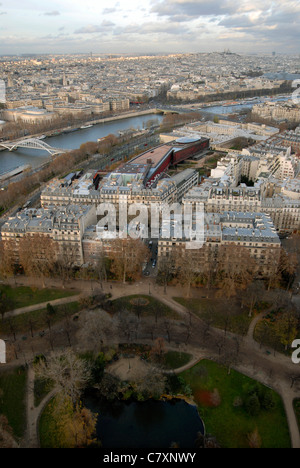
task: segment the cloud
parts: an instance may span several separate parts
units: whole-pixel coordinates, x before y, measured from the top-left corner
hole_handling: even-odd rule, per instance
[[[105,8],[102,13],[103,14],[105,15],[108,14],[114,13],[118,10],[115,8]]]
[[[60,14],[60,12],[56,10],[55,11],[45,12],[44,15],[47,16],[59,16]]]
[[[167,34],[172,35],[178,37],[179,32],[180,30],[180,38],[182,38],[182,35],[190,32],[187,26],[182,26],[181,24],[169,21],[161,22],[132,23],[123,27],[119,27],[115,28],[114,33],[116,35],[120,35],[122,34],[125,38],[125,35],[140,35],[146,41],[148,41],[148,37],[158,34],[163,35]]]
[[[90,34],[107,32],[112,30],[112,29],[115,25],[113,22],[104,20],[100,25],[95,25],[89,24],[91,25],[84,26],[74,31],[74,34]]]
[[[217,16],[225,14],[233,11],[233,6],[229,5],[228,7],[226,1],[218,0],[206,1],[208,0],[167,0],[159,1],[155,0],[151,9],[151,13],[155,13],[159,16],[179,17],[183,18],[187,21],[198,18],[202,16]]]
[[[258,43],[263,42],[272,44],[277,47],[288,47],[294,42],[299,41],[300,6],[298,2],[285,3],[284,1],[276,0],[271,3],[266,1],[262,4],[252,2],[242,1],[240,4],[236,14],[226,16],[218,22],[219,26],[225,28],[224,33],[231,34],[237,32],[244,33],[250,42],[254,40]]]
[[[17,52],[17,37],[20,38],[19,46],[22,51],[27,44],[28,50],[41,49],[63,50],[64,45],[69,50],[102,50],[120,52],[137,50],[170,52],[175,51],[186,52],[222,50],[227,47],[234,51],[258,52],[272,50],[298,52],[300,15],[300,0],[238,0],[150,0],[142,2],[135,0],[128,2],[89,0],[85,3],[79,0],[67,0],[55,1],[45,9],[45,4],[37,4],[35,0],[27,0],[21,4],[20,0],[11,0],[7,2],[0,1],[0,10],[14,11],[14,16],[9,14],[6,20],[7,30],[15,37],[10,46],[11,51],[14,43]],[[55,29],[59,36],[50,36],[53,32],[53,23],[59,15],[68,16],[68,23],[55,21]],[[3,32],[0,38],[2,50],[8,50],[8,36]],[[61,32],[74,31],[60,42]],[[1,11],[0,16],[4,15],[7,11]],[[42,35],[44,40],[38,42]],[[33,36],[34,40],[27,39]]]

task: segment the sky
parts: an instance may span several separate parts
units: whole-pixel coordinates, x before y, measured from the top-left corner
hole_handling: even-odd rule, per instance
[[[296,54],[300,53],[300,1],[272,0],[121,0],[43,0],[0,0],[0,55],[34,53],[38,54],[47,53],[59,54],[78,53],[126,53],[130,54],[220,52],[228,49],[232,52],[241,53],[270,53],[274,51],[278,53]]]

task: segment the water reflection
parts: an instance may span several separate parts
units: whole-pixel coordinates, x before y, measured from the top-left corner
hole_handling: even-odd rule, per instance
[[[106,400],[99,399],[96,395],[85,396],[84,405],[94,412],[98,414],[97,429],[97,438],[101,441],[103,448],[169,448],[173,442],[177,442],[180,448],[194,448],[198,432],[204,433],[204,427],[198,413],[197,408],[188,404],[184,400],[161,401],[149,400],[145,402],[138,402],[134,401],[130,402],[121,401],[111,403]]]

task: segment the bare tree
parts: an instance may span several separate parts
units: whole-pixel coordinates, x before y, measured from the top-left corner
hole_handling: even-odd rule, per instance
[[[174,273],[174,270],[175,260],[173,255],[169,256],[164,256],[160,259],[159,263],[159,267],[157,280],[161,282],[164,288],[164,292],[166,295],[167,286],[169,282],[172,278]]]
[[[290,308],[283,312],[275,322],[275,331],[282,345],[284,345],[286,350],[290,347],[292,343],[297,336],[297,332],[298,318],[294,310]]]
[[[98,309],[94,311],[89,311],[88,314],[81,314],[79,320],[83,320],[79,324],[79,328],[76,335],[78,342],[88,343],[88,348],[99,352],[102,348],[106,346],[110,340],[115,338],[118,333],[116,323],[110,315],[104,311]]]
[[[137,391],[142,393],[146,398],[155,397],[153,398],[158,398],[164,393],[166,384],[166,378],[162,373],[156,372],[152,370],[140,381],[136,383]]]
[[[136,315],[130,312],[125,309],[123,309],[117,314],[118,328],[120,337],[125,336],[127,342],[131,342],[132,338],[133,335],[137,336],[138,329],[139,325],[139,321]]]
[[[19,249],[20,263],[26,275],[41,278],[44,288],[45,286],[45,278],[53,274],[57,251],[55,242],[48,236],[37,234],[31,236],[24,237],[20,240]]]
[[[279,266],[279,270],[283,278],[286,279],[287,286],[287,290],[289,290],[294,280],[298,265],[298,256],[296,252],[288,252],[284,249],[281,249],[281,253]]]
[[[95,263],[94,269],[98,277],[101,287],[102,289],[102,281],[107,282],[107,267],[108,269],[107,260],[108,260],[104,253],[101,253],[97,258],[97,259]]]
[[[5,278],[11,276],[15,275],[16,266],[16,262],[17,264],[15,257],[16,256],[15,249],[15,243],[12,241],[4,241],[0,239],[0,275]]]
[[[83,390],[90,380],[91,376],[91,371],[87,362],[76,355],[72,349],[69,349],[65,351],[53,354],[46,360],[40,360],[35,369],[37,376],[46,380],[52,380],[62,399],[71,398],[71,400],[74,404],[79,398]]]
[[[172,323],[171,321],[166,319],[165,321],[164,319],[164,328],[167,335],[168,342],[170,343],[171,341],[171,333]]]
[[[150,352],[150,356],[152,356],[157,360],[158,360],[160,363],[165,352],[165,345],[164,338],[160,337],[158,337],[155,341],[153,347],[152,347]]]
[[[58,275],[62,281],[63,287],[65,287],[65,283],[73,277],[75,267],[78,263],[78,245],[69,243],[70,244],[63,244],[59,251],[57,255],[55,266],[55,271]]]
[[[191,287],[197,276],[198,270],[198,266],[197,257],[192,250],[179,250],[177,258],[177,276],[179,279],[179,281],[187,287],[186,296],[188,299],[190,296],[190,291]]]
[[[290,375],[288,375],[288,377],[291,381],[291,387],[289,388],[293,388],[296,382],[300,381],[300,375],[294,374]]]
[[[232,367],[237,363],[237,358],[236,354],[234,350],[229,350],[221,357],[220,358],[220,363],[227,367],[227,371],[228,375],[230,375]]]
[[[112,262],[111,270],[119,281],[126,283],[126,279],[130,278],[134,280],[138,279],[141,275],[142,271],[142,264],[149,259],[149,251],[145,244],[141,241],[135,239],[127,238],[125,239],[116,239],[112,241],[111,246],[110,258]]]
[[[249,307],[249,317],[252,317],[253,310],[256,303],[261,300],[265,292],[265,287],[263,281],[253,281],[248,287],[246,291],[245,298],[244,296],[243,300]]]
[[[218,275],[220,291],[220,294],[225,294],[227,298],[235,296],[238,289],[245,289],[252,281],[257,270],[257,266],[255,260],[251,257],[247,248],[230,244],[228,245],[224,245],[220,247],[218,255]]]
[[[218,355],[221,356],[222,351],[225,345],[225,338],[220,336],[218,336],[215,341],[215,343],[217,347],[218,351]]]

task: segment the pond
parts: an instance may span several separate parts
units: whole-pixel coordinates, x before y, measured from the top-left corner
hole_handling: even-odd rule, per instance
[[[99,398],[93,395],[89,395],[84,400],[84,405],[98,415],[97,428],[97,437],[102,443],[102,448],[170,448],[171,444],[175,442],[182,449],[194,448],[198,432],[204,433],[204,426],[202,421],[199,416],[196,406],[192,406],[183,400],[177,399],[162,401],[149,400],[144,402],[135,402],[118,401],[110,402]]]

